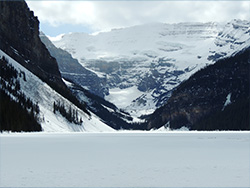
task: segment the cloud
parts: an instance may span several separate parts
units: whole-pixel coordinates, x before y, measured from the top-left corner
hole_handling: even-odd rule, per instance
[[[57,26],[63,24],[85,24],[90,23],[92,22],[91,18],[94,13],[93,7],[91,2],[82,1],[73,1],[75,2],[67,1],[27,1],[27,2],[29,6],[35,13],[39,18],[40,21],[49,23],[54,26]]]
[[[113,28],[117,28],[124,27],[152,22],[163,22],[167,23],[188,22],[208,22],[210,21],[225,22],[235,19],[243,19],[250,20],[250,1],[27,1],[28,5],[35,13],[38,17],[40,21],[51,25],[55,27],[66,24],[77,25],[83,25],[90,28],[91,31],[109,30]]]

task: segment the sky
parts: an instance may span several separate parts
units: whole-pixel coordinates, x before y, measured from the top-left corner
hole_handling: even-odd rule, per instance
[[[182,1],[155,1],[151,0],[143,1],[135,1],[131,0],[127,1],[122,1],[118,0],[114,1],[69,1],[55,0],[51,1],[47,0],[45,1],[27,1],[27,3],[30,8],[38,18],[40,22],[40,29],[48,36],[54,37],[60,34],[74,32],[97,33],[103,31],[110,31],[111,29],[128,27],[143,24],[155,22],[171,23],[188,22],[228,22],[234,19],[250,20],[250,1]]]

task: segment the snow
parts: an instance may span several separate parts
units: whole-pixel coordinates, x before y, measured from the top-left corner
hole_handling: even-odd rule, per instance
[[[63,82],[68,86],[69,86],[69,87],[73,85],[72,83],[62,78]]]
[[[109,111],[109,112],[114,113],[115,112],[114,109],[108,107],[104,105],[101,105]]]
[[[54,40],[53,42],[56,46],[72,52],[73,57],[77,58],[81,63],[81,59],[96,59],[105,57],[119,59],[122,57],[131,57],[132,55],[136,58],[146,58],[165,57],[169,55],[172,57],[179,58],[170,54],[177,52],[178,54],[182,53],[189,53],[193,54],[193,48],[200,50],[201,45],[196,46],[205,40],[213,41],[217,34],[218,26],[212,23],[201,24],[197,27],[192,27],[195,25],[181,24],[172,24],[154,23],[152,24],[147,24],[116,30],[112,30],[111,32],[101,33],[95,36],[84,33],[75,33],[63,35],[59,40]],[[206,48],[204,52],[209,52]],[[190,34],[192,31],[197,33]]]
[[[3,56],[19,71],[23,71],[25,73],[27,82],[22,79],[19,79],[22,92],[35,103],[38,102],[40,110],[40,114],[41,124],[43,131],[48,132],[81,132],[85,131],[90,132],[105,132],[114,131],[113,129],[101,121],[95,114],[91,114],[91,118],[84,112],[69,101],[60,95],[49,86],[32,73],[22,66],[17,62],[6,54],[0,49],[0,57]],[[72,106],[72,109],[77,109],[79,117],[81,117],[83,121],[83,125],[80,126],[69,122],[63,117],[59,114],[53,114],[53,101],[63,101],[67,109],[70,106]],[[64,80],[68,85],[68,82]]]
[[[105,99],[113,103],[115,103],[118,108],[122,108],[123,109],[129,105],[127,104],[131,104],[133,100],[137,98],[143,94],[143,92],[141,92],[136,88],[138,87],[134,86],[132,87],[131,87],[123,89],[118,88],[110,89],[109,92],[110,93],[109,95],[105,97]]]
[[[47,36],[48,37],[50,41],[57,41],[62,39],[62,37],[66,34],[60,34],[55,37]]]
[[[231,93],[229,93],[226,98],[226,101],[225,102],[222,110],[224,110],[226,106],[229,106],[227,105],[231,104]]]
[[[107,133],[58,133],[0,134],[0,187],[250,187],[250,132],[181,132],[129,132]]]

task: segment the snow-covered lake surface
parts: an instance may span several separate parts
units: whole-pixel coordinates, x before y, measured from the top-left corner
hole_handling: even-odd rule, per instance
[[[250,187],[250,132],[169,132],[165,133],[125,132],[120,132],[116,133],[43,133],[21,134],[0,134],[0,187]]]

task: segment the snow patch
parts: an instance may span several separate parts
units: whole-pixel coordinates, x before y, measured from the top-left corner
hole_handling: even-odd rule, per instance
[[[231,104],[231,93],[229,93],[226,98],[226,100],[223,107],[222,112],[224,110],[226,106],[229,106],[227,105]]]
[[[124,89],[117,88],[111,89],[109,91],[109,95],[105,96],[105,99],[111,102],[116,104],[117,107],[122,109],[126,108],[129,104],[131,104],[134,99],[139,97],[139,96],[143,94],[143,92],[139,91],[136,86],[135,86]]]
[[[60,34],[58,35],[54,37],[53,37],[46,35],[49,39],[49,40],[53,42],[61,40],[65,34]]]

